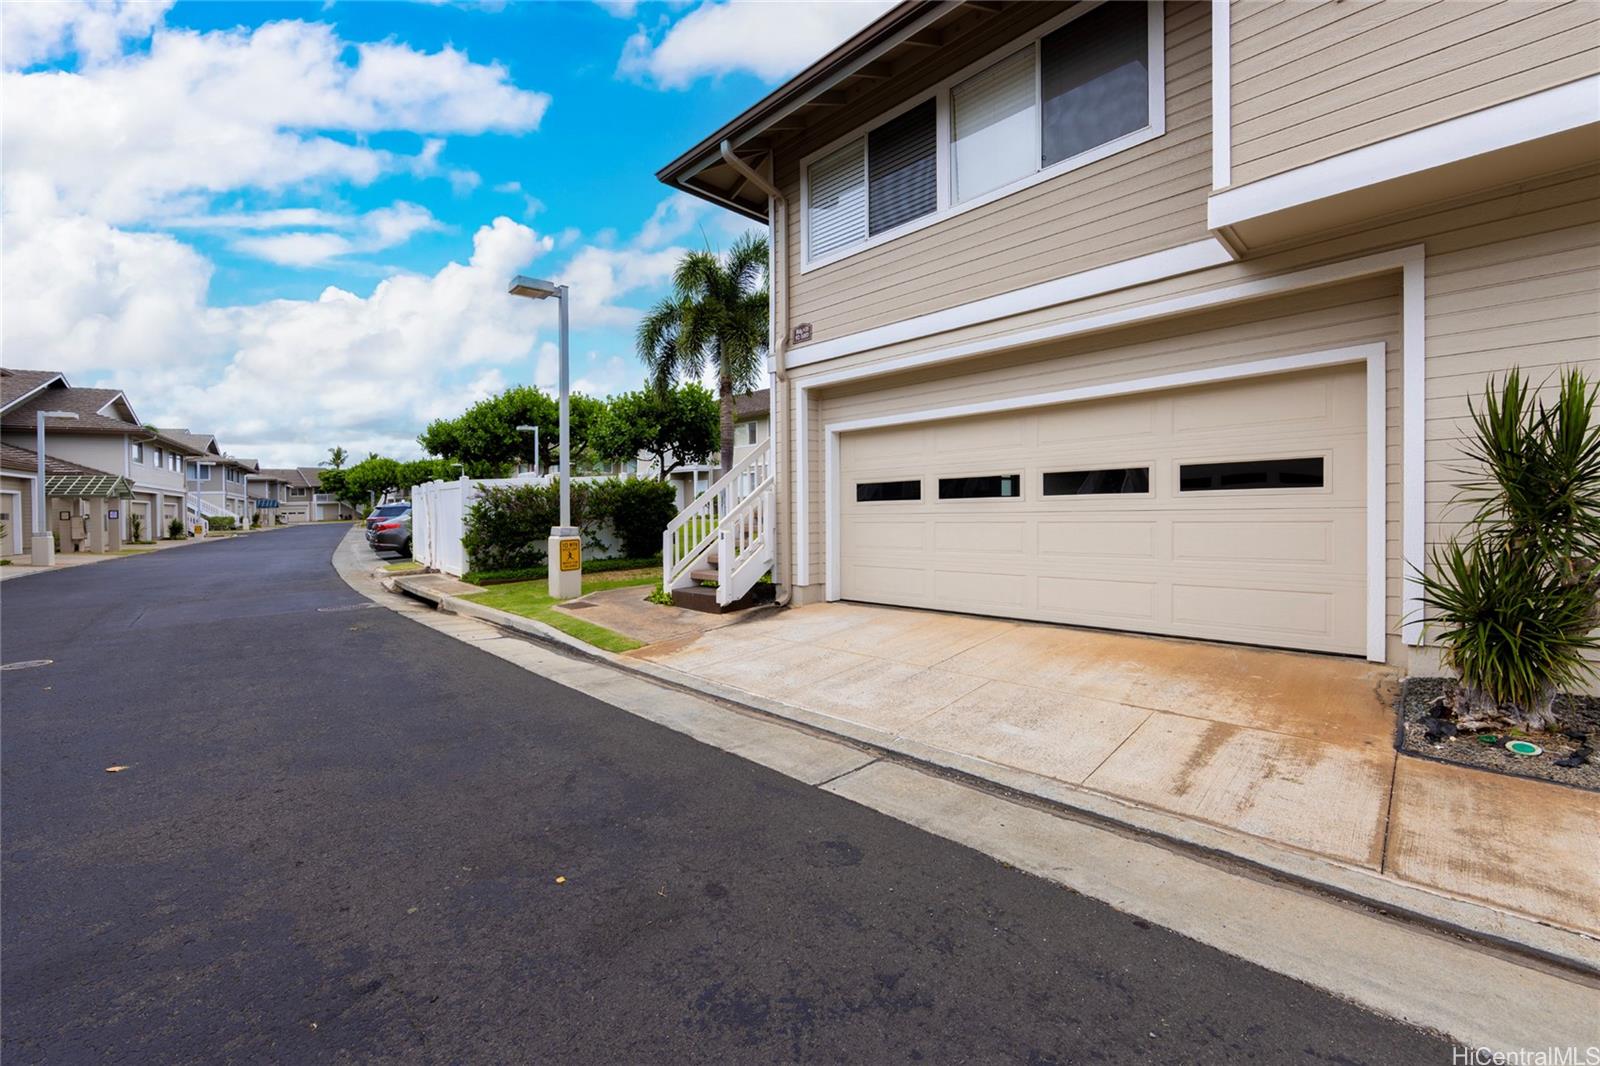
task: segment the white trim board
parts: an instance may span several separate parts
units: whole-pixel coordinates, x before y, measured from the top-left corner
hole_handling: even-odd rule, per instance
[[[1449,120],[1212,195],[1208,204],[1208,227],[1214,231],[1252,219],[1546,137],[1600,122],[1600,75],[1595,75]]]
[[[1212,188],[1219,190],[1227,187],[1231,181],[1231,0],[1212,0],[1211,9],[1212,161]]]
[[[1366,379],[1366,623],[1365,630],[1366,658],[1379,663],[1386,660],[1385,591],[1387,568],[1386,536],[1385,405],[1386,346],[1378,342],[1346,347],[1039,393],[1026,397],[1013,397],[844,421],[826,425],[824,494],[827,526],[825,567],[827,600],[839,599],[839,437],[846,432],[1016,411],[1209,384],[1215,384],[1360,362],[1364,364]]]
[[[809,394],[811,390],[1038,344],[1267,297],[1397,271],[1402,279],[1403,394],[1401,416],[1402,440],[1402,637],[1412,647],[1423,642],[1420,586],[1412,575],[1423,566],[1425,538],[1425,413],[1426,347],[1424,294],[1425,248],[1413,245],[1208,290],[1002,336],[988,338],[793,380],[798,393],[796,434],[802,442],[800,464],[803,475],[809,463]],[[809,585],[810,490],[807,477],[800,477],[797,488],[796,515],[800,522],[797,585]],[[825,476],[829,471],[828,440],[825,433],[824,450]],[[825,534],[832,516],[825,515]]]
[[[825,341],[789,348],[786,361],[790,370],[857,353],[1049,307],[1201,270],[1233,261],[1232,253],[1216,237],[1209,238],[1060,278]]]

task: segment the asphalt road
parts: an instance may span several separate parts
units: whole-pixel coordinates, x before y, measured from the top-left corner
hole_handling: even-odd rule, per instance
[[[1448,1063],[1449,1045],[903,824],[651,724],[381,609],[323,610],[362,603],[329,566],[343,527],[313,526],[196,546],[8,582],[0,589],[0,643],[5,663],[49,657],[53,665],[4,673],[0,769],[4,813],[0,1050],[7,1065],[42,1062],[928,1062],[1339,1062]]]

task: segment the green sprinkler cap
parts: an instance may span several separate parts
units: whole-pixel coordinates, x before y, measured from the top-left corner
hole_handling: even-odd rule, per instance
[[[1538,755],[1542,753],[1542,748],[1530,742],[1518,740],[1506,742],[1505,747],[1512,754],[1525,757]]]

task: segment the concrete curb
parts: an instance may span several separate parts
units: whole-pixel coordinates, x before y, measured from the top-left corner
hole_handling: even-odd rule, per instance
[[[383,574],[377,580],[386,590],[433,604],[440,611],[477,619],[554,647],[568,654],[822,738],[992,795],[1009,802],[1080,821],[1175,850],[1212,864],[1291,884],[1383,915],[1589,978],[1600,978],[1600,940],[1518,913],[1450,895],[1307,852],[1303,852],[1063,782],[899,738],[809,710],[767,700],[634,657],[604,651],[539,622],[449,595],[407,585],[404,574]]]

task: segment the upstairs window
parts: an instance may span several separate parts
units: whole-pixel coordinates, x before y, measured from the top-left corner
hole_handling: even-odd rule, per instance
[[[142,442],[132,442],[130,448],[132,462],[143,464],[144,460],[144,446]]]
[[[875,128],[865,135],[809,165],[806,176],[807,257],[813,259],[832,254],[938,210],[937,161],[937,106],[931,98]]]
[[[952,163],[956,201],[968,200],[1024,177],[1038,169],[1038,128],[1034,48],[1030,47],[1000,61],[951,91],[952,133]]]
[[[1160,135],[1165,129],[1164,52],[1161,3],[1110,0],[1076,7],[931,88],[906,111],[836,142],[803,166],[804,268],[808,269],[888,239],[918,220],[931,221],[1077,168]]]
[[[1041,130],[1041,166],[1047,168],[1150,125],[1148,31],[1148,14],[1144,5],[1110,1],[1040,39]]]

